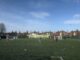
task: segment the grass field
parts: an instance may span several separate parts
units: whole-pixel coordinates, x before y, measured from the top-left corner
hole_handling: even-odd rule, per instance
[[[50,57],[51,56],[62,56],[64,60],[80,60],[80,41],[78,40],[68,40],[70,39],[66,40],[62,40],[57,42],[53,40],[49,39],[20,39],[16,40],[0,40],[0,60],[51,60]],[[56,60],[60,60],[58,59],[53,59]]]

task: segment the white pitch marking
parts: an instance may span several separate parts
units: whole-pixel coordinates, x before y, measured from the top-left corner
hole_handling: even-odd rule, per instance
[[[63,60],[62,56],[58,57],[61,59],[59,60]]]
[[[59,58],[60,60],[64,60],[62,56],[51,56],[52,60],[54,58]]]

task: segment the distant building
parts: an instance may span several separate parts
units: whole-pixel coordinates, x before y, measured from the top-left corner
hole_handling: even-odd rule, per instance
[[[31,33],[27,36],[30,38],[49,38],[50,36],[50,34],[48,33]]]
[[[70,36],[76,37],[74,36],[80,37],[80,31],[76,30],[77,31],[72,31],[70,32]]]
[[[57,39],[58,40],[62,40],[63,36],[63,33],[61,32],[57,32],[53,33],[53,39],[56,40]]]
[[[9,33],[0,33],[0,39],[5,39],[9,40],[10,39],[11,40],[19,38],[17,37],[17,33],[13,32]]]
[[[0,33],[0,39],[6,39],[6,34],[4,33]]]
[[[17,33],[16,32],[12,32],[10,33],[6,33],[6,39],[10,39],[13,40],[18,38]]]

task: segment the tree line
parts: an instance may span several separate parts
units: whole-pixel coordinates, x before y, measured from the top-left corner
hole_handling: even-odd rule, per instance
[[[5,33],[6,32],[6,28],[4,23],[0,23],[0,33]]]

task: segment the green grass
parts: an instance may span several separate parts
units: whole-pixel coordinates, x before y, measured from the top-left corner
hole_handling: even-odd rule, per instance
[[[80,60],[80,51],[79,53],[80,49],[80,41],[78,40],[65,40],[59,41],[57,42],[50,39],[40,39],[42,40],[38,39],[20,39],[16,40],[0,40],[0,60],[50,60],[50,56],[62,56],[64,60]]]

